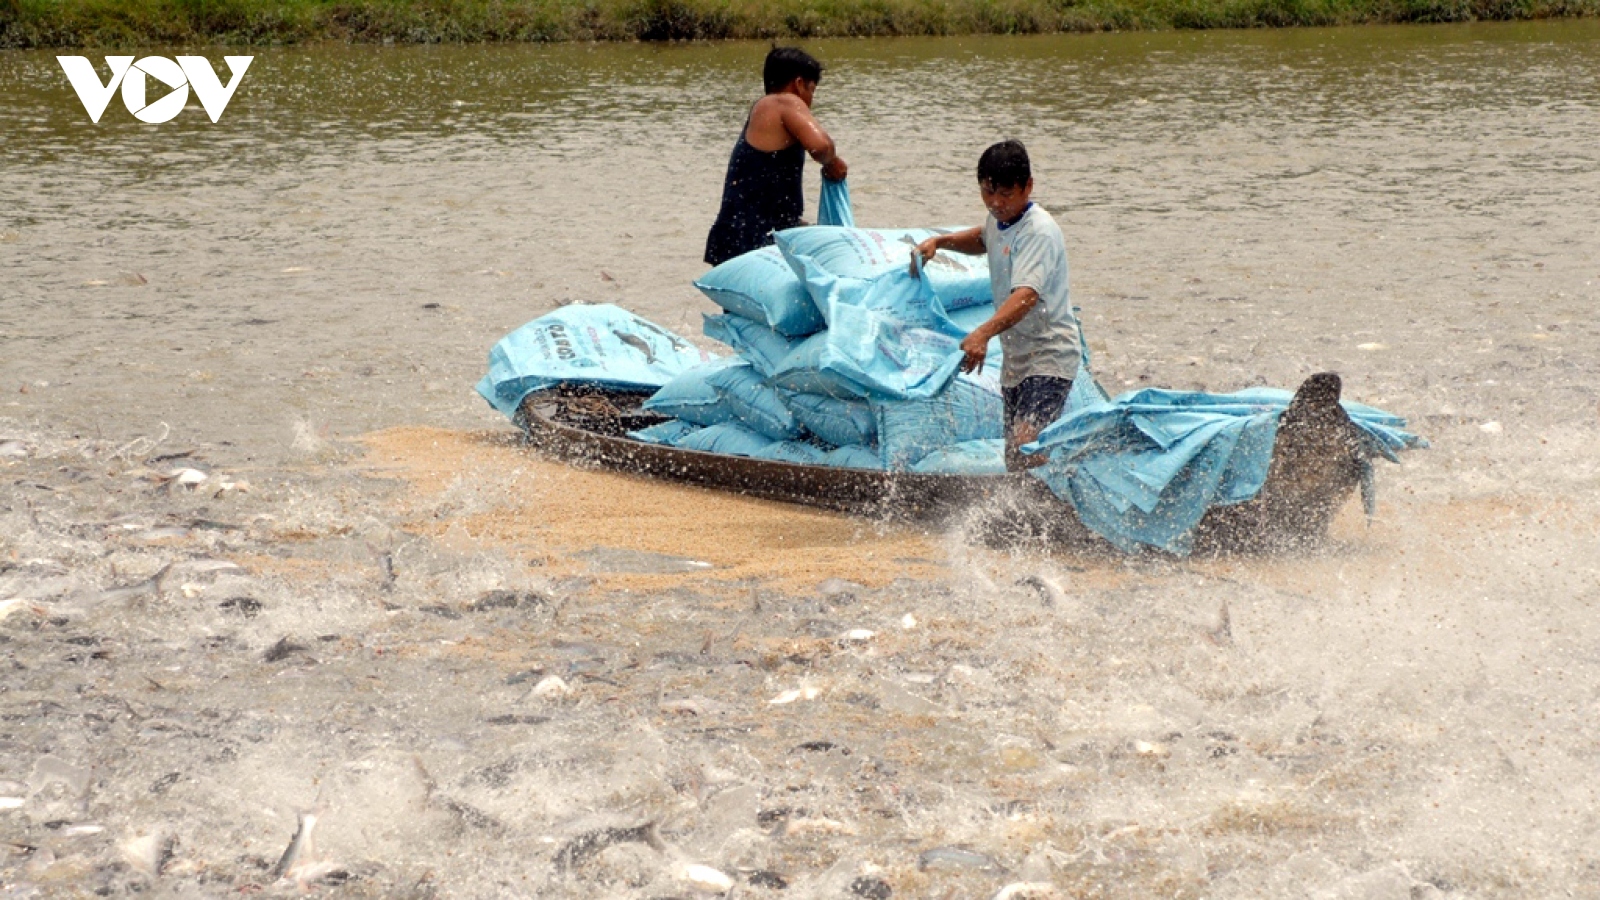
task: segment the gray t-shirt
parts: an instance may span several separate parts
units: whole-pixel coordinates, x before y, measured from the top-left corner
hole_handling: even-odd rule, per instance
[[[1067,256],[1062,232],[1050,213],[1035,203],[1012,225],[1002,231],[993,215],[987,217],[982,234],[988,257],[994,301],[998,309],[1017,287],[1031,287],[1039,294],[1040,302],[1015,326],[999,335],[1004,356],[1000,382],[1010,388],[1029,376],[1042,375],[1073,379],[1079,366],[1079,325],[1071,307]]]

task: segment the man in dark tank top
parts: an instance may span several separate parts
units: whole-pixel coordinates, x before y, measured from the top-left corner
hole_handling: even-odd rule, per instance
[[[804,51],[791,47],[772,47],[762,68],[766,94],[754,105],[730,157],[720,211],[708,237],[704,260],[712,266],[772,242],[772,232],[799,225],[803,211],[802,170],[806,153],[822,165],[823,177],[836,181],[846,178],[847,166],[837,153],[833,141],[809,111],[823,70],[819,62]]]

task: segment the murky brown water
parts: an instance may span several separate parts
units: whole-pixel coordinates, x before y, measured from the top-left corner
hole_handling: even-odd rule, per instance
[[[5,159],[0,191],[4,395],[0,411],[123,433],[172,425],[180,436],[238,442],[259,460],[284,448],[292,417],[344,435],[394,423],[491,426],[495,418],[466,394],[493,339],[553,305],[577,299],[613,300],[692,334],[706,305],[691,287],[730,145],[755,89],[761,46],[603,46],[262,50],[219,125],[194,109],[161,127],[138,123],[115,100],[98,126],[91,124],[49,54],[0,55]],[[1035,38],[823,42],[815,48],[830,66],[817,106],[853,167],[852,187],[862,224],[966,223],[979,216],[970,170],[981,147],[1006,134],[1025,138],[1036,159],[1040,197],[1064,220],[1077,291],[1109,382],[1233,386],[1254,380],[1287,385],[1316,367],[1344,370],[1356,395],[1417,415],[1449,409],[1497,419],[1525,413],[1552,390],[1552,410],[1591,400],[1586,314],[1595,295],[1600,169],[1600,22],[1531,25]],[[1548,365],[1552,376],[1479,389],[1486,367]]]
[[[165,126],[137,124],[118,102],[93,126],[49,54],[0,54],[0,774],[0,888],[26,897],[140,889],[203,897],[266,883],[303,807],[327,806],[313,859],[346,873],[314,889],[356,895],[660,897],[693,891],[688,862],[719,868],[751,896],[987,896],[1011,881],[1050,882],[1062,896],[1597,897],[1600,497],[1600,21],[1491,26],[815,43],[829,69],[816,108],[851,164],[858,221],[872,226],[976,222],[975,155],[1003,135],[1030,145],[1041,198],[1067,231],[1076,295],[1107,387],[1293,385],[1313,370],[1340,370],[1349,396],[1405,414],[1436,446],[1382,471],[1379,521],[1341,518],[1330,551],[1291,559],[1128,561],[1062,553],[989,554],[963,539],[564,470],[492,438],[509,428],[470,391],[496,338],[554,305],[579,299],[614,301],[690,335],[709,306],[691,287],[727,153],[755,89],[761,45],[265,49],[218,125],[193,108]],[[654,820],[667,849],[620,843],[562,871],[560,848],[589,829]],[[197,491],[161,483],[179,465],[208,472]],[[1233,639],[1215,627],[1227,599]]]

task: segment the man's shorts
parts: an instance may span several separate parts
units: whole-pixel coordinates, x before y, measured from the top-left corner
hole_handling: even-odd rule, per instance
[[[1072,379],[1050,376],[1028,376],[1014,386],[1002,388],[1004,405],[1005,433],[1008,438],[1013,434],[1015,425],[1020,422],[1027,422],[1039,430],[1055,421],[1064,407],[1072,385]]]

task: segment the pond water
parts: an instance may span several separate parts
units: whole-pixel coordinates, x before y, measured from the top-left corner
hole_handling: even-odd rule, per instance
[[[1033,37],[818,41],[806,45],[828,66],[815,109],[849,163],[858,223],[888,227],[977,223],[976,156],[992,140],[1020,137],[1033,156],[1038,198],[1063,224],[1085,327],[1107,388],[1288,386],[1328,368],[1344,375],[1346,396],[1405,415],[1434,445],[1380,471],[1379,517],[1342,516],[1330,547],[1289,557],[1133,561],[1047,547],[997,554],[947,530],[848,519],[559,467],[506,442],[510,427],[471,392],[495,339],[569,301],[614,302],[696,339],[707,303],[692,286],[736,131],[758,91],[762,44],[262,48],[218,124],[194,106],[164,126],[139,124],[115,101],[93,125],[51,54],[0,52],[0,671],[0,885],[22,897],[161,888],[174,895],[301,889],[274,869],[302,810],[321,809],[317,846],[286,866],[316,891],[375,896],[673,896],[714,889],[704,864],[735,880],[738,896],[989,896],[1010,882],[1049,884],[1062,896],[1599,897],[1600,578],[1600,22]],[[649,821],[661,842],[576,840]],[[182,466],[208,475],[195,491],[169,478]]]

